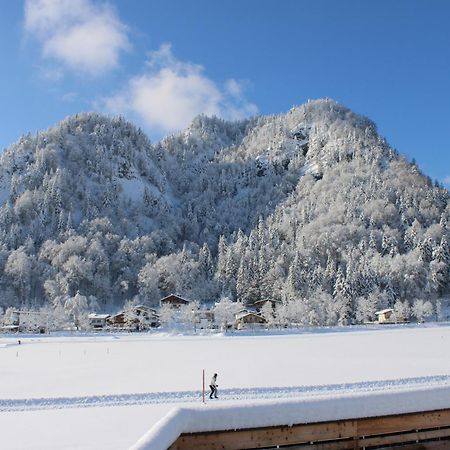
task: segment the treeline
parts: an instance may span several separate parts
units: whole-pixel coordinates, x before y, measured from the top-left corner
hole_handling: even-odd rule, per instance
[[[377,133],[375,124],[332,101],[320,100],[298,107],[283,115],[229,123],[216,118],[198,117],[187,131],[152,145],[141,131],[121,119],[108,119],[95,114],[84,114],[68,118],[56,127],[35,136],[25,136],[2,155],[0,162],[0,269],[1,307],[38,308],[48,305],[56,311],[79,293],[99,311],[113,311],[131,300],[155,306],[161,297],[174,292],[201,303],[227,297],[248,306],[258,299],[273,299],[299,309],[310,324],[356,323],[368,319],[375,310],[400,304],[413,309],[416,299],[436,305],[450,290],[449,212],[448,191],[422,174],[418,167],[397,154]]]

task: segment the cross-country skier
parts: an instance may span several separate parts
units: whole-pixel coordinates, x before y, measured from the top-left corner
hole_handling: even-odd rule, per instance
[[[217,398],[217,390],[218,386],[216,382],[217,378],[217,373],[214,373],[214,374],[211,380],[210,385],[211,392],[210,395],[210,399]]]

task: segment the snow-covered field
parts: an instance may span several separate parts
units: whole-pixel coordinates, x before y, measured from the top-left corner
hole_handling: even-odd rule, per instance
[[[202,368],[207,372],[207,384],[212,373],[217,371],[220,390],[218,404],[245,403],[270,399],[286,399],[336,395],[345,392],[401,391],[407,389],[450,385],[450,324],[439,325],[319,330],[315,332],[249,335],[170,336],[159,333],[80,336],[22,337],[20,346],[15,336],[0,336],[0,449],[124,449],[129,447],[157,421],[175,406],[201,404]],[[212,401],[203,406],[208,409]]]

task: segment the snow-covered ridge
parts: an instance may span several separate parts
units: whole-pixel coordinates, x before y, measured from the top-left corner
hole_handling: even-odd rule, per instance
[[[54,320],[70,327],[64,305],[79,292],[92,306],[88,307],[112,314],[133,301],[156,307],[160,299],[173,292],[203,304],[219,300],[222,293],[249,306],[264,298],[293,306],[278,314],[279,326],[354,324],[372,320],[375,311],[396,306],[408,320],[422,321],[429,316],[442,318],[439,299],[450,292],[449,211],[449,192],[422,175],[417,167],[402,159],[377,133],[374,123],[329,99],[309,102],[284,114],[229,122],[217,118],[197,117],[186,131],[152,144],[143,132],[122,118],[108,118],[94,113],[78,114],[35,136],[26,135],[0,156],[0,308],[18,307],[38,309],[49,306],[58,310]]]
[[[215,406],[203,406],[176,408],[153,426],[130,450],[166,450],[177,438],[182,433],[242,429],[320,422],[381,416],[446,409],[450,407],[450,386],[445,386],[393,392],[350,393],[322,398],[286,401],[265,401],[249,403],[245,405]]]

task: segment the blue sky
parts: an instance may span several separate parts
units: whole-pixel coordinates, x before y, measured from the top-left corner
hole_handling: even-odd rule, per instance
[[[400,152],[416,160],[426,174],[450,185],[450,2],[443,0],[368,1],[364,0],[272,0],[192,0],[118,0],[106,2],[101,0],[34,0],[20,1],[0,0],[0,53],[1,57],[0,84],[0,150],[17,140],[21,134],[47,128],[66,116],[80,111],[95,110],[110,114],[122,114],[144,128],[153,140],[186,126],[193,116],[201,112],[233,119],[258,113],[267,114],[282,112],[311,98],[331,97],[375,121],[381,134]]]

